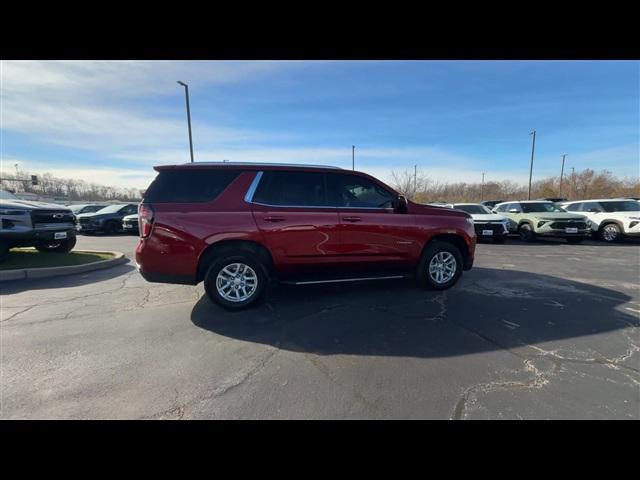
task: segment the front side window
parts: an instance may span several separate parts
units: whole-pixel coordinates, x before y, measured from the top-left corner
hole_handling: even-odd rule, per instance
[[[588,212],[602,212],[602,208],[599,203],[595,202],[585,202],[578,205],[582,205],[581,211]]]
[[[333,204],[339,207],[364,208],[392,208],[395,196],[390,192],[366,178],[357,175],[337,174],[332,173],[327,175],[327,182],[329,189],[330,199]]]
[[[523,213],[521,212],[523,211],[519,203],[511,203],[506,206],[506,212],[508,212],[511,210],[516,210],[518,214],[519,213]]]
[[[564,208],[568,211],[580,211],[583,204],[581,203],[576,203],[574,204],[568,205],[568,206]]]
[[[306,206],[322,207],[328,205],[325,184],[324,174],[311,172],[265,171],[253,197],[253,202],[267,205],[301,207]]]

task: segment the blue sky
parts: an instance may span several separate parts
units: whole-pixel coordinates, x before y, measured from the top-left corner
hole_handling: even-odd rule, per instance
[[[478,181],[483,170],[488,180],[527,181],[532,129],[537,131],[534,178],[559,174],[561,154],[568,153],[566,167],[607,169],[619,176],[639,176],[640,112],[640,62],[574,61],[462,61],[156,62],[17,62],[1,61],[1,105],[0,111],[2,171],[14,171],[14,163],[33,173],[47,171],[62,176],[121,186],[145,188],[154,175],[152,165],[187,162],[189,158],[183,88],[174,82],[180,79],[190,84],[195,160],[263,161],[328,164],[351,168],[351,144],[356,145],[356,167],[388,181],[392,171],[417,168],[436,181]]]

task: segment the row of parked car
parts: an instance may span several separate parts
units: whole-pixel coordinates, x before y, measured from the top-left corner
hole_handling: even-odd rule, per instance
[[[34,247],[40,252],[69,253],[76,245],[76,232],[98,232],[115,233],[122,230],[138,233],[137,224],[137,204],[90,204],[62,206],[58,204],[20,199],[11,192],[0,190],[0,261],[5,259],[10,249],[16,247]]]
[[[509,234],[518,234],[523,241],[531,242],[540,237],[555,237],[564,238],[568,243],[577,244],[590,237],[598,238],[606,242],[615,242],[625,237],[640,237],[640,205],[637,199],[618,198],[614,199],[595,199],[569,202],[564,199],[557,199],[525,201],[489,201],[478,203],[437,204],[437,206],[463,210],[472,216],[477,237],[481,239],[492,239],[497,243],[503,243]]]
[[[126,204],[112,204],[108,205],[98,204],[93,204],[73,205],[69,206],[76,218],[76,230],[81,233],[99,233],[114,234],[122,230],[133,233],[138,234],[138,204],[134,203]]]

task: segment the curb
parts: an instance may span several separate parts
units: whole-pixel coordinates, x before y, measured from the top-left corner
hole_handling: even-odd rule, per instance
[[[15,270],[8,270],[0,271],[0,282],[12,280],[31,279],[37,279],[82,273],[101,269],[110,268],[117,265],[126,263],[130,260],[121,252],[93,250],[77,250],[77,252],[88,253],[105,253],[113,255],[114,258],[86,264],[78,265],[56,267],[38,268],[31,268]]]

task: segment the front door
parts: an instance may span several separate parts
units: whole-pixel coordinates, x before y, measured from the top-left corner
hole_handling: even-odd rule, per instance
[[[327,173],[327,182],[329,195],[333,204],[337,205],[340,224],[340,249],[341,261],[345,263],[382,268],[394,266],[405,267],[419,254],[420,244],[415,226],[415,219],[413,215],[395,212],[393,208],[394,194],[368,178],[360,175],[343,173]]]

